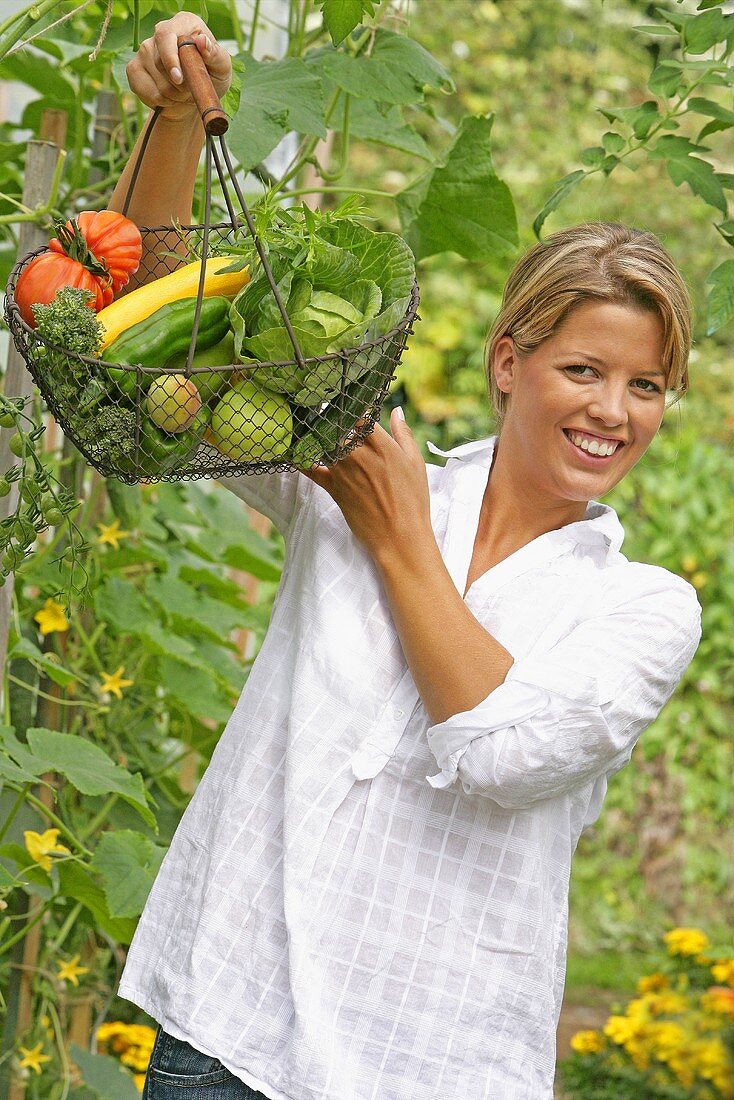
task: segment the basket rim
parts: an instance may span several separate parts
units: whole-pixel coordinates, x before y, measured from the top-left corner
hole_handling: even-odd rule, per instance
[[[63,345],[53,344],[23,319],[13,293],[18,278],[23,269],[35,257],[49,252],[48,246],[44,245],[27,253],[16,261],[9,274],[5,289],[5,316],[12,335],[11,320],[23,330],[27,336],[53,350],[92,366],[101,366],[106,369],[131,370],[145,374],[181,373],[181,369],[161,367],[146,367],[141,364],[129,364],[112,362],[71,351]],[[418,317],[417,312],[421,292],[415,275],[405,313],[398,324],[377,339],[321,356],[303,357],[303,365],[316,365],[351,358],[362,352],[378,348],[399,334]],[[275,361],[255,360],[220,365],[217,369],[229,366],[243,369],[301,367],[296,358]],[[212,366],[192,367],[188,373],[199,373],[212,370]],[[158,229],[174,232],[172,227],[139,227],[142,232]],[[209,228],[232,228],[231,222],[222,222]],[[194,224],[183,228],[205,229],[203,225]]]

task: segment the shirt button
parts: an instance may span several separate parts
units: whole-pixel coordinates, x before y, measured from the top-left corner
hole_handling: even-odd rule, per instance
[[[404,713],[403,709],[398,709],[396,708],[393,713],[393,715],[395,719],[399,719],[403,717]]]

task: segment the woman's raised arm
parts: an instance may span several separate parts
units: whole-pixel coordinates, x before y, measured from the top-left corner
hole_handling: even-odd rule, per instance
[[[202,19],[194,13],[183,11],[156,24],[154,35],[142,42],[137,54],[128,65],[126,71],[131,90],[150,108],[163,108],[149,140],[126,216],[140,226],[169,225],[173,220],[186,224],[191,223],[193,194],[197,168],[204,141],[204,132],[197,108],[182,79],[178,63],[177,37],[182,34],[192,34],[209,72],[220,99],[230,87],[232,70],[229,52],[218,44]],[[122,211],[134,165],[152,114],[152,110],[107,205],[110,210]],[[151,277],[144,253],[137,280],[134,276],[125,289],[130,291]],[[179,240],[173,232],[170,248]]]

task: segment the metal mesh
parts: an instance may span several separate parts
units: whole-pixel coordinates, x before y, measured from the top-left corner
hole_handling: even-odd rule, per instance
[[[117,363],[85,357],[48,343],[22,320],[14,298],[16,282],[27,264],[45,248],[24,256],[13,268],[6,289],[5,317],[16,346],[54,417],[90,464],[102,474],[131,483],[143,480],[187,480],[292,469],[322,462],[330,466],[358,446],[373,429],[417,316],[419,293],[415,282],[407,310],[399,325],[380,339],[337,353],[295,361],[192,365],[186,370],[187,352],[163,356],[152,365]],[[191,261],[185,246],[200,254],[206,226],[182,226],[180,234],[169,227],[143,229],[143,260],[136,277],[141,283],[164,276]],[[208,257],[227,252],[237,233],[231,224],[208,226]],[[198,325],[196,355],[205,329]]]

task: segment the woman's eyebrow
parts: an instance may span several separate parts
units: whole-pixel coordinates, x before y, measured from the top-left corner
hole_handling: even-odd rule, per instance
[[[580,351],[572,351],[566,354],[573,356],[576,355],[582,358],[588,359],[603,366],[609,365],[605,361],[586,352]],[[655,369],[643,370],[638,370],[634,373],[638,375],[653,376],[661,375],[660,376],[665,377],[665,372],[660,368]]]

